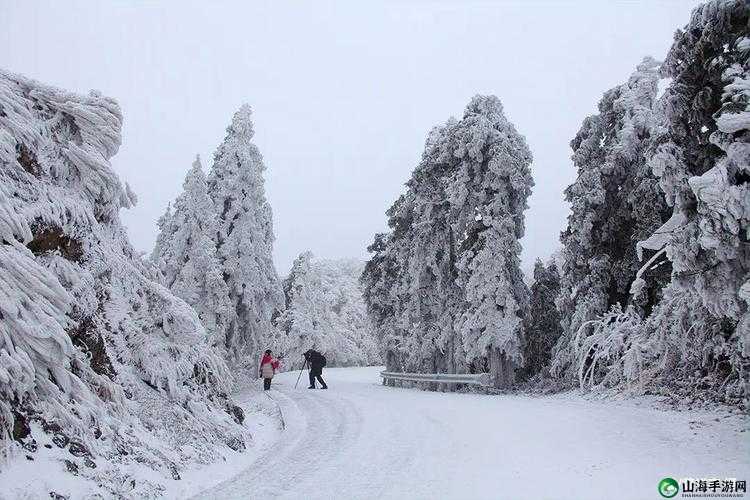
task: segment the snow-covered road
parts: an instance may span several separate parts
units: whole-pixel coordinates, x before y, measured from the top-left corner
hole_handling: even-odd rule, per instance
[[[474,499],[647,499],[658,499],[657,484],[664,477],[735,477],[746,480],[750,469],[750,448],[742,417],[716,413],[660,411],[635,402],[587,401],[572,395],[548,397],[498,396],[427,392],[381,386],[377,368],[325,369],[331,390],[307,390],[304,379],[296,391],[293,387],[298,371],[277,376],[271,396],[279,403],[286,426],[277,440],[264,444],[252,466],[197,498],[217,499],[272,498],[317,499],[421,498]]]

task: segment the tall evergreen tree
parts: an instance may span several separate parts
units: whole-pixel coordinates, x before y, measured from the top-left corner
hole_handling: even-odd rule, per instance
[[[219,226],[217,238],[218,250],[234,313],[227,332],[227,345],[230,355],[236,358],[241,356],[255,364],[258,351],[274,337],[271,321],[273,316],[283,303],[283,294],[272,259],[272,251],[274,239],[271,208],[265,196],[263,172],[265,167],[260,151],[252,142],[254,134],[251,108],[244,104],[235,114],[223,142],[214,155],[214,162],[208,180],[209,194],[219,215]]]
[[[456,140],[452,155],[460,160],[448,192],[454,208],[454,229],[457,235],[457,255],[458,282],[464,291],[465,308],[457,319],[468,361],[475,363],[484,358],[497,386],[505,386],[513,381],[513,370],[523,361],[520,347],[522,315],[528,301],[528,292],[520,268],[520,239],[524,233],[524,213],[533,184],[530,169],[532,157],[524,139],[504,116],[501,102],[495,97],[476,96],[469,104],[453,135]]]
[[[641,246],[656,250],[662,247],[673,263],[670,301],[663,304],[652,321],[653,327],[667,334],[657,351],[667,358],[668,378],[691,381],[690,390],[708,387],[733,400],[750,395],[750,317],[748,310],[750,283],[750,166],[750,58],[750,6],[742,0],[713,0],[695,8],[687,26],[678,32],[664,64],[664,74],[673,80],[664,95],[666,114],[666,132],[655,149],[650,163],[673,210],[671,221]],[[691,324],[686,334],[682,321]],[[687,343],[691,349],[674,349]]]
[[[569,346],[556,351],[553,366],[560,373],[577,372],[580,385],[614,385],[627,383],[632,387],[673,394],[708,397],[735,403],[748,400],[750,376],[750,316],[748,312],[750,265],[747,248],[750,220],[747,215],[750,204],[750,122],[748,70],[750,7],[742,0],[713,0],[696,7],[686,28],[677,33],[660,73],[670,83],[656,105],[658,122],[643,153],[665,196],[672,217],[636,245],[637,253],[652,252],[633,277],[631,292],[642,300],[626,307],[616,302],[610,311],[592,319],[571,316],[582,325],[575,333],[568,330],[556,347]],[[657,268],[671,269],[671,280],[659,295],[644,294]],[[580,296],[580,286],[565,286],[578,278],[567,268],[559,303],[564,306],[568,296]],[[650,208],[649,198],[635,191],[631,196],[644,207]],[[671,262],[671,266],[660,265],[665,255]],[[639,310],[643,302],[651,306]]]
[[[528,294],[519,269],[520,238],[523,234],[523,212],[533,184],[529,169],[531,155],[523,139],[505,117],[497,97],[475,96],[467,107],[462,120],[450,119],[444,126],[435,128],[428,137],[422,159],[407,184],[407,191],[387,212],[391,234],[377,236],[369,250],[374,254],[362,276],[368,308],[385,349],[388,369],[455,372],[472,370],[492,372],[497,386],[509,384],[521,356],[519,348],[522,312]]]
[[[225,348],[227,328],[232,317],[232,312],[228,288],[223,278],[221,264],[217,255],[215,240],[218,229],[218,220],[212,200],[208,195],[206,179],[198,156],[187,174],[183,186],[183,192],[175,201],[173,211],[169,208],[159,222],[160,232],[152,258],[159,269],[165,285],[195,309],[214,345]]]
[[[537,258],[534,269],[534,281],[530,288],[531,294],[529,306],[523,322],[523,356],[524,360],[523,375],[528,378],[540,373],[548,364],[551,356],[552,349],[562,332],[559,313],[554,306],[554,302],[560,290],[560,276],[555,262],[551,261],[545,266],[541,260]]]
[[[446,126],[433,129],[427,139],[422,159],[406,185],[409,191],[401,203],[397,203],[391,213],[393,227],[402,228],[407,223],[400,248],[400,258],[406,262],[404,281],[400,281],[403,312],[403,327],[409,334],[409,341],[402,346],[409,352],[410,362],[407,367],[410,371],[439,372],[465,371],[466,363],[461,339],[456,333],[456,322],[462,295],[456,281],[457,274],[454,230],[451,226],[451,204],[446,193],[447,178],[454,172],[456,162],[446,144],[450,139],[451,127],[457,123],[452,118]]]
[[[614,305],[625,307],[630,301],[630,289],[640,265],[636,256],[636,243],[648,236],[668,218],[669,212],[646,160],[646,152],[653,143],[660,117],[654,111],[660,65],[651,58],[645,58],[627,82],[606,92],[599,103],[599,113],[585,119],[579,132],[571,143],[574,164],[578,170],[577,179],[565,190],[565,196],[571,207],[567,229],[561,234],[563,262],[561,292],[556,301],[560,311],[564,334],[556,348],[552,372],[571,381],[575,370],[573,340],[582,324],[603,314]],[[668,278],[668,266],[662,268],[662,272],[649,274],[649,289],[640,305],[646,310],[651,310]]]
[[[167,282],[164,275],[165,268],[174,264],[174,260],[171,255],[172,249],[171,243],[175,230],[173,223],[173,215],[171,201],[165,211],[159,218],[157,222],[158,233],[154,248],[150,256],[150,260],[159,276],[157,277],[161,283]],[[174,270],[170,269],[168,274],[174,274]]]
[[[387,371],[404,371],[404,360],[406,356],[402,348],[403,335],[397,325],[399,302],[396,285],[401,273],[398,260],[395,255],[395,245],[388,242],[392,235],[384,233],[377,233],[373,242],[366,250],[373,255],[366,264],[360,277],[367,313],[373,325],[375,336],[383,352],[384,361]]]

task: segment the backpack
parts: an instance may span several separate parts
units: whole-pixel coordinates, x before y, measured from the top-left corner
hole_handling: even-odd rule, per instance
[[[312,349],[304,353],[304,358],[312,364],[322,366],[320,367],[325,367],[327,363],[325,356],[321,353]]]

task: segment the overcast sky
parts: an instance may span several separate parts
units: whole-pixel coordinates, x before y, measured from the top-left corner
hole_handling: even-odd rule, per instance
[[[528,209],[523,259],[525,267],[555,250],[568,213],[562,191],[574,178],[568,145],[586,114],[592,114],[603,91],[624,81],[644,55],[664,58],[675,30],[686,23],[695,1],[561,1],[475,2],[460,1],[342,2],[48,2],[0,0],[0,67],[64,88],[85,92],[93,88],[117,99],[124,112],[123,143],[112,165],[141,198],[137,207],[122,214],[136,249],[150,251],[156,238],[156,221],[170,200],[177,196],[195,153],[200,153],[207,169],[234,111],[245,101],[255,110],[256,141],[266,160],[268,196],[274,211],[275,259],[280,274],[286,274],[295,256],[308,248],[321,257],[363,257],[374,233],[386,229],[385,211],[396,198],[419,160],[428,130],[452,116],[460,117],[472,94],[495,94],[502,100],[507,116],[526,137],[534,156],[532,170],[536,184]]]

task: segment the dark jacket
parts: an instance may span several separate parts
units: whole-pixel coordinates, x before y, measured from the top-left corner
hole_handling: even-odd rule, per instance
[[[311,349],[304,353],[305,358],[310,364],[312,368],[318,370],[323,368],[326,364],[326,360],[325,356],[320,353],[316,351]]]

